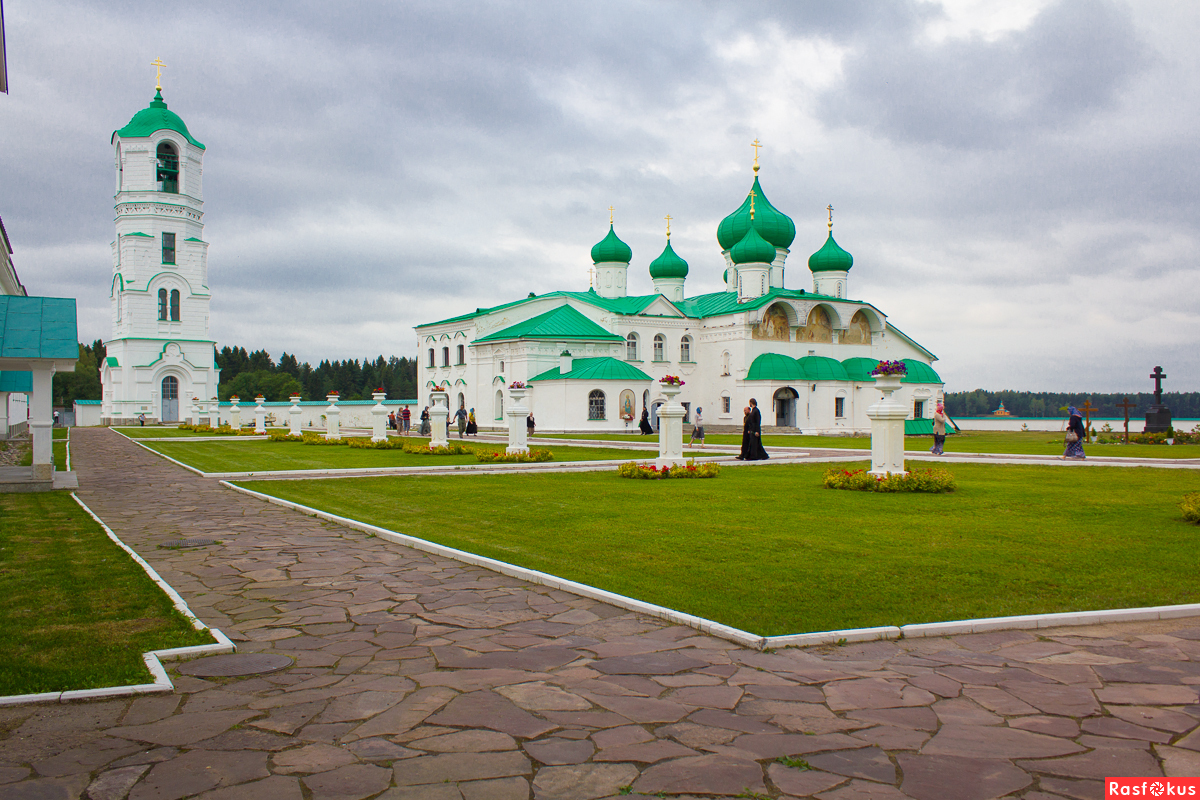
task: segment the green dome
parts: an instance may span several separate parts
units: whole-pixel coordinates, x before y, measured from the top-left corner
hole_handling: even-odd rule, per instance
[[[650,274],[653,279],[668,278],[686,278],[689,270],[688,263],[675,253],[668,238],[663,253],[651,263],[649,267]]]
[[[864,357],[847,358],[841,362],[850,380],[858,382],[874,382],[875,378],[869,374],[873,371],[879,362],[875,359]]]
[[[610,223],[610,230],[605,238],[591,248],[591,257],[594,263],[619,262],[628,264],[632,258],[632,250],[627,244],[618,238],[612,225]]]
[[[757,175],[751,189],[754,194],[754,218],[752,223],[750,216],[751,198],[749,193],[742,205],[719,224],[717,234],[718,241],[723,251],[728,251],[743,239],[747,231],[753,226],[767,242],[776,247],[787,249],[793,242],[796,232],[794,224],[791,219],[773,207],[761,189]]]
[[[777,255],[776,248],[762,237],[755,228],[748,228],[742,239],[730,248],[729,255],[734,264],[738,265],[752,263],[772,263]]]
[[[809,379],[795,359],[782,354],[772,353],[766,353],[756,357],[752,363],[745,380],[750,381],[760,380],[783,381],[801,381]]]
[[[171,130],[181,134],[194,146],[205,149],[204,145],[192,137],[186,125],[178,115],[168,109],[159,90],[148,107],[135,114],[128,124],[113,134],[125,138],[144,138],[149,137],[159,130]]]
[[[847,271],[853,266],[853,256],[838,245],[832,236],[832,232],[830,231],[826,242],[820,249],[809,257],[808,264],[811,272],[836,271]]]
[[[816,381],[828,380],[845,381],[851,380],[841,362],[833,358],[817,356],[807,356],[796,360],[805,374],[806,379]]]
[[[907,368],[907,375],[902,379],[902,383],[943,384],[943,382],[931,366],[921,361],[913,359],[901,359]]]

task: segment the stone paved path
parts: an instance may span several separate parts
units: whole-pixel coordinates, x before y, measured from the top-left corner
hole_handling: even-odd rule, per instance
[[[283,653],[296,660],[291,669],[257,678],[202,679],[178,675],[175,695],[0,710],[0,798],[154,799],[485,800],[669,796],[968,799],[1014,796],[1030,799],[1099,798],[1105,775],[1200,775],[1200,620],[990,634],[760,653],[598,603],[413,551],[248,498],[179,469],[107,431],[82,429],[73,449],[83,499],[182,593],[200,617],[238,641],[241,652]],[[191,537],[217,538],[223,544],[195,550],[159,550],[157,543]]]

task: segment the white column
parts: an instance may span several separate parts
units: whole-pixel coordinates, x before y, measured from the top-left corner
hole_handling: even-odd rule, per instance
[[[5,392],[0,392],[0,439],[6,439],[8,435],[8,403],[9,393]]]
[[[882,392],[882,398],[868,408],[866,412],[872,423],[871,449],[872,457],[872,467],[869,474],[879,477],[890,475],[907,475],[904,465],[904,423],[909,410],[891,395],[900,388],[902,378],[898,375],[875,375],[875,387]]]
[[[681,385],[661,384],[661,391],[667,398],[667,402],[658,408],[659,426],[659,455],[655,462],[657,467],[670,467],[686,463],[683,456],[682,425],[686,410],[675,399],[682,389]]]
[[[301,395],[291,395],[289,398],[292,404],[289,410],[290,435],[295,436],[302,436],[301,417],[303,412],[299,405]]]
[[[447,434],[447,423],[449,416],[448,402],[450,397],[446,391],[430,393],[434,406],[430,409],[431,435],[429,447],[444,447],[448,445]]]
[[[194,398],[193,404],[195,409],[195,425],[203,425],[207,424],[207,402],[198,396]]]
[[[372,435],[371,440],[375,442],[383,441],[387,440],[386,426],[387,420],[387,409],[382,402],[386,397],[386,392],[372,392],[372,399],[376,400],[376,405],[371,408],[372,420]]]
[[[325,435],[325,439],[332,439],[336,440],[341,438],[340,431],[340,410],[336,405],[340,395],[335,394],[331,394],[326,397],[330,404],[325,411],[327,423],[327,431]]]
[[[215,429],[220,426],[220,403],[219,398],[213,397],[208,406],[209,418],[209,426]]]
[[[505,412],[508,419],[508,429],[509,443],[505,452],[512,453],[528,453],[527,420],[529,410],[524,403],[527,387],[510,387],[509,391],[510,395],[509,402]]]
[[[241,411],[238,404],[239,398],[235,395],[230,398],[231,402],[230,415],[230,424],[233,429],[238,430],[241,426]]]
[[[199,410],[197,402],[198,398],[193,395],[187,399],[188,405],[186,418],[189,424],[194,425],[199,425],[200,423]]]
[[[29,425],[32,441],[32,479],[40,481],[52,480],[53,465],[52,450],[52,379],[54,372],[52,365],[46,364],[36,364],[32,370],[32,391],[29,397]]]
[[[258,433],[266,433],[266,411],[264,405],[265,399],[262,395],[258,395],[255,399],[256,406],[255,411],[255,431]]]

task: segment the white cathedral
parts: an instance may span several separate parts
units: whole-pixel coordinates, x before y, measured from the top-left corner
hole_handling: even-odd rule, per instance
[[[172,422],[186,417],[190,397],[206,400],[217,397],[219,374],[209,333],[208,245],[203,239],[203,158],[206,147],[192,136],[183,120],[168,108],[158,84],[154,100],[112,135],[116,173],[116,238],[112,245],[113,267],[111,286],[112,337],[106,342],[107,358],[102,367],[101,424],[129,424],[143,414],[148,422]]]
[[[655,294],[629,297],[625,287],[633,253],[611,225],[607,236],[590,250],[596,278],[588,291],[555,291],[416,327],[420,351],[418,382],[426,404],[433,387],[448,389],[452,406],[474,407],[481,427],[504,427],[510,384],[519,380],[532,387],[525,399],[541,431],[634,431],[644,409],[656,427],[658,407],[664,402],[658,379],[674,374],[686,381],[678,400],[691,412],[701,406],[705,425],[742,425],[743,407],[754,397],[762,410],[764,426],[824,434],[865,433],[871,428],[865,411],[880,397],[869,374],[879,360],[903,360],[909,370],[896,397],[909,405],[908,433],[931,433],[931,418],[944,384],[930,365],[937,357],[889,323],[885,314],[868,302],[849,299],[849,273],[854,259],[833,240],[831,217],[826,243],[808,259],[812,288],[790,289],[784,287],[785,263],[797,231],[792,220],[772,206],[760,187],[756,157],[753,183],[743,203],[718,225],[717,238],[725,265],[725,291],[689,297],[684,292],[689,265],[672,250],[669,229],[664,251],[648,265]]]

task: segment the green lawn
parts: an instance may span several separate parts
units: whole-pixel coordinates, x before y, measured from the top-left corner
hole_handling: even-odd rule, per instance
[[[66,493],[0,494],[0,653],[0,695],[106,687],[152,681],[141,656],[147,650],[212,643],[211,634],[196,631],[146,573],[106,536],[102,529]]]
[[[139,439],[148,439],[182,437],[224,436],[235,437],[234,433],[222,434],[211,432],[200,433],[193,431],[180,429],[173,425],[160,427],[156,426],[143,427],[139,426],[113,427],[113,429],[129,437]],[[269,427],[268,430],[285,430],[285,428],[275,428]]]
[[[961,464],[953,467],[960,490],[946,495],[876,494],[826,490],[819,483],[825,464],[726,468],[716,480],[638,481],[603,473],[482,475],[470,478],[397,476],[335,480],[253,482],[250,488],[390,529],[564,577],[766,635],[1021,614],[1200,602],[1200,528],[1183,522],[1177,505],[1184,492],[1200,490],[1200,474],[1177,470]]]
[[[156,441],[145,444],[154,450],[205,472],[254,472],[308,469],[345,469],[387,467],[410,467],[478,464],[474,455],[456,455],[434,456],[407,454],[400,450],[357,449],[346,446],[305,445],[298,442],[272,442],[260,440],[235,441],[176,442]],[[656,458],[657,450],[622,450],[598,447],[594,448],[564,446],[549,447],[558,462],[619,459],[630,460]],[[505,445],[501,443],[472,442],[468,440],[466,445],[485,451],[502,451]],[[423,443],[429,440],[414,438],[410,441]]]
[[[65,440],[69,438],[69,428],[52,428],[52,440]]]

